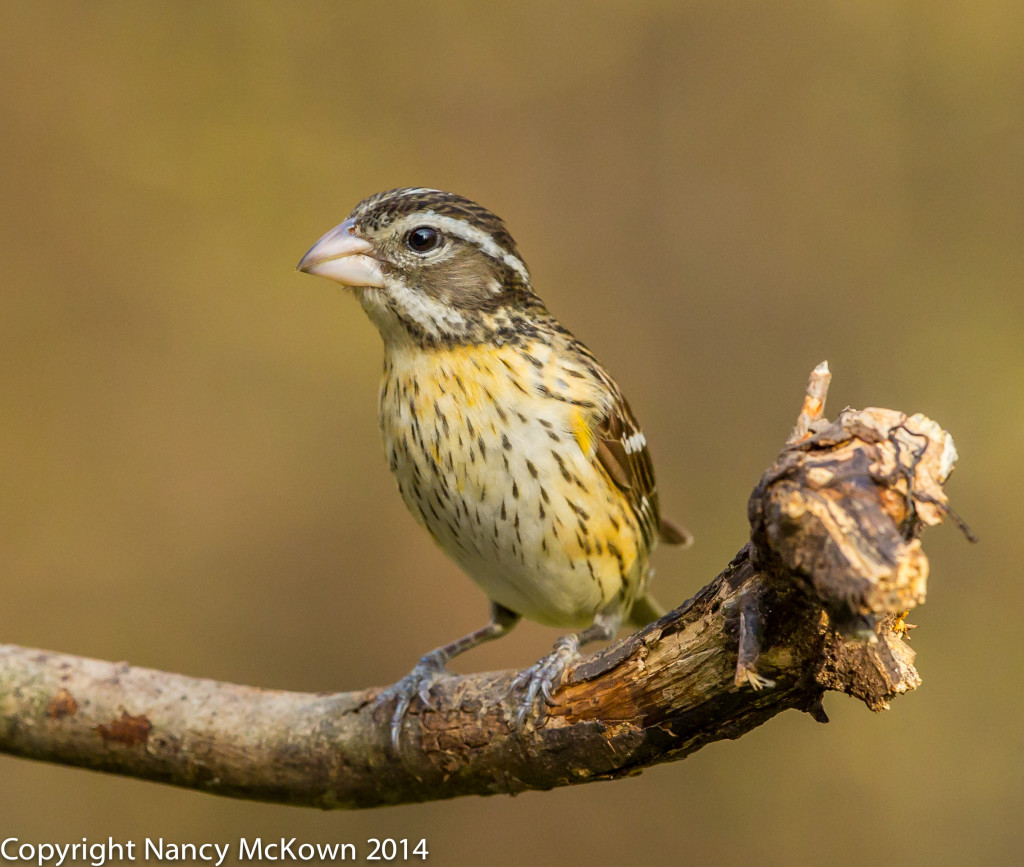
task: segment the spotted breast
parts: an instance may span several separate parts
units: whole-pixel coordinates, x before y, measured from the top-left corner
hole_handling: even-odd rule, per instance
[[[546,625],[574,628],[590,624],[599,610],[620,606],[626,611],[646,581],[643,558],[637,556],[643,540],[637,517],[595,457],[594,420],[606,412],[607,395],[588,370],[538,342],[519,349],[468,347],[437,354],[396,349],[387,352],[380,396],[380,419],[386,456],[406,504],[442,548],[482,587],[488,597],[509,609]]]

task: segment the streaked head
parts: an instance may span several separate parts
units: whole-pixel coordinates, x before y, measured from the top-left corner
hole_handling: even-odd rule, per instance
[[[355,288],[363,305],[386,340],[410,337],[417,342],[434,343],[472,342],[481,339],[482,330],[498,327],[518,310],[539,309],[540,303],[532,291],[529,274],[512,238],[501,219],[476,203],[455,194],[426,188],[404,188],[376,194],[362,201],[345,221],[323,236],[304,256],[297,268]]]

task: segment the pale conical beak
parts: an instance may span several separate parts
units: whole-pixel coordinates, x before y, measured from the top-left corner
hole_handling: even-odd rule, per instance
[[[328,278],[345,286],[383,288],[384,282],[379,261],[371,256],[372,245],[356,235],[353,221],[349,219],[328,232],[315,243],[302,258],[296,267],[299,271]]]

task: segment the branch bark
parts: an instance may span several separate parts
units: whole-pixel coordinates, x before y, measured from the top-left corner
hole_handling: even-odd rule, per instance
[[[814,371],[794,434],[754,490],[748,505],[752,537],[718,576],[677,610],[572,668],[543,723],[519,735],[509,726],[511,671],[452,677],[435,685],[432,709],[413,703],[398,753],[389,746],[389,708],[374,703],[381,689],[334,695],[266,690],[8,645],[0,647],[0,752],[83,767],[230,796],[325,808],[357,808],[477,794],[511,793],[623,776],[657,763],[683,758],[713,740],[739,737],[784,710],[795,707],[826,723],[821,698],[828,689],[849,693],[876,711],[919,684],[904,613],[924,600],[928,565],[917,536],[924,525],[938,523],[949,510],[942,486],[957,458],[951,437],[927,418],[886,410],[843,411],[833,424],[821,418],[829,376],[826,364]]]

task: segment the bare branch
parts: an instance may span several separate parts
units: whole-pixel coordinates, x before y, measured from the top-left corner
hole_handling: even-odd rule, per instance
[[[847,692],[877,711],[920,682],[906,638],[905,612],[924,601],[928,564],[917,537],[923,525],[938,523],[949,510],[942,487],[957,457],[950,436],[928,419],[887,410],[844,411],[832,424],[820,418],[830,376],[826,364],[815,369],[794,435],[755,489],[748,505],[752,539],[711,583],[677,610],[572,668],[545,721],[520,736],[510,726],[508,693],[513,671],[448,678],[434,688],[432,709],[413,703],[399,753],[389,748],[389,708],[374,703],[380,689],[334,696],[266,690],[12,646],[0,646],[0,752],[178,785],[223,795],[329,808],[372,806],[477,794],[509,793],[618,777],[685,756],[715,740],[739,737],[786,708],[797,708],[827,722],[820,700],[827,689]]]

